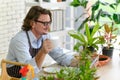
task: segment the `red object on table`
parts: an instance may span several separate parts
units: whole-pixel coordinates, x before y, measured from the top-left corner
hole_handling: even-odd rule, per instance
[[[22,77],[25,77],[26,76],[28,71],[29,71],[28,66],[27,64],[26,66],[22,67],[24,68],[21,68],[19,72],[21,73]]]

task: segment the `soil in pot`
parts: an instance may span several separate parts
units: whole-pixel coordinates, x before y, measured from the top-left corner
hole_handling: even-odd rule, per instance
[[[105,65],[112,59],[109,57],[104,55],[100,55],[99,58],[98,62],[96,64],[97,67],[100,67]]]
[[[99,61],[103,61],[108,59],[107,58],[99,58]]]

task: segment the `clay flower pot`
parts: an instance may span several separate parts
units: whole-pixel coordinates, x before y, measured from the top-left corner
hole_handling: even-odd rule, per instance
[[[105,65],[112,59],[109,57],[104,55],[100,55],[99,58],[98,62],[96,64],[97,67],[100,67]]]

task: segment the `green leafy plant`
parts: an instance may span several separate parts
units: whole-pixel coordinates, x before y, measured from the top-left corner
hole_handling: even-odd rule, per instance
[[[99,24],[97,24],[94,26],[92,31],[90,31],[90,29],[87,23],[85,26],[85,32],[87,33],[84,34],[81,32],[73,30],[68,32],[68,34],[72,37],[77,40],[77,42],[74,47],[74,50],[78,51],[79,53],[80,49],[79,51],[80,46],[83,46],[84,49],[87,49],[88,47],[92,47],[96,49],[97,51],[98,49],[98,44],[103,44],[104,42],[104,37],[99,35],[100,36],[96,35],[98,36],[95,36],[99,29]]]
[[[80,64],[79,62],[78,67],[66,67],[62,68],[59,72],[56,73],[56,76],[44,76],[40,77],[40,80],[97,80],[99,78],[96,74],[96,70],[98,70],[94,67],[91,67],[91,63],[92,63],[91,57],[87,54],[86,53],[90,52],[88,50],[84,50],[80,52],[81,59],[80,60]]]
[[[84,26],[87,22],[92,22],[97,23],[95,22],[100,23],[100,19],[103,18],[108,18],[110,21],[111,22],[115,24],[120,24],[120,15],[118,12],[117,14],[117,9],[120,3],[120,0],[116,0],[114,1],[116,2],[112,3],[105,2],[98,0],[89,8],[85,10],[88,12],[91,8],[91,13],[92,11],[91,16],[87,17],[78,28],[78,31],[80,31]],[[84,6],[82,7],[86,8],[87,6],[86,5],[90,2],[87,0],[73,0],[70,5],[74,7]],[[103,7],[112,9],[114,11],[112,13],[107,11],[108,10],[104,10],[104,8],[100,8],[100,6],[104,6]],[[80,18],[82,18],[80,17],[86,14],[87,14],[89,13],[84,13],[80,15],[75,21],[77,22],[79,19]]]
[[[80,52],[81,59],[80,60],[80,64],[79,62],[78,67],[74,68],[75,67],[71,68],[72,67],[68,68],[68,67],[63,69],[59,72],[57,74],[57,78],[64,80],[96,80],[100,77],[96,76],[96,68],[91,67],[91,63],[92,63],[91,57],[87,54],[86,53],[90,52],[88,50],[84,50]]]
[[[85,54],[89,52],[86,50],[84,50],[80,52],[81,59],[80,60],[80,64],[79,62],[78,67],[66,67],[62,68],[59,72],[56,73],[56,76],[44,76],[40,77],[40,80],[96,80],[100,77],[96,76],[96,68],[95,67],[91,67],[91,61],[92,63],[91,57],[87,54]]]
[[[54,80],[56,78],[52,75],[48,75],[50,76],[45,77],[47,76],[41,76],[40,75],[39,80]]]
[[[75,6],[73,7],[81,6],[86,7],[86,6],[88,2],[87,0],[73,0],[70,5]]]
[[[77,68],[71,68],[68,67],[61,69],[60,72],[57,73],[57,78],[65,80],[79,80],[79,77],[78,76],[81,71]]]

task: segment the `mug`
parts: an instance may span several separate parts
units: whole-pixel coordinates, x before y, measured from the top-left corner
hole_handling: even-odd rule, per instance
[[[60,47],[60,41],[59,37],[51,37],[50,39],[53,45],[53,47]]]

